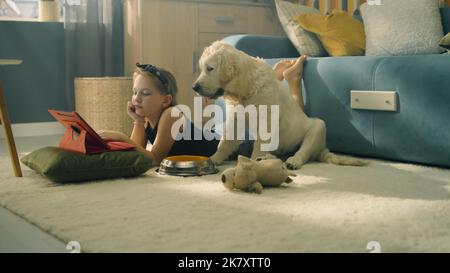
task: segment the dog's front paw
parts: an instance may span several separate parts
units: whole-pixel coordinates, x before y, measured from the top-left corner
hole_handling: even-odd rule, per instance
[[[303,162],[302,160],[297,158],[293,156],[287,159],[285,163],[286,163],[287,168],[291,170],[295,170],[300,169],[303,164]]]
[[[222,164],[224,160],[223,160],[218,156],[215,154],[211,156],[210,159],[213,163],[215,165],[220,165]]]

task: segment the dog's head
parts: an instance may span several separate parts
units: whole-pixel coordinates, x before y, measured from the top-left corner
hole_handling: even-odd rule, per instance
[[[193,90],[203,96],[215,99],[223,95],[226,91],[227,86],[239,73],[240,62],[242,61],[242,53],[230,45],[217,41],[205,49],[199,61],[200,75],[192,86]]]

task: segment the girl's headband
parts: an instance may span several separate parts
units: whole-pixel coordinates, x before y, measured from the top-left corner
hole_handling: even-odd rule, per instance
[[[159,79],[160,82],[164,85],[166,85],[168,82],[166,78],[157,67],[150,64],[142,64],[136,63],[136,66],[141,69],[150,73]]]

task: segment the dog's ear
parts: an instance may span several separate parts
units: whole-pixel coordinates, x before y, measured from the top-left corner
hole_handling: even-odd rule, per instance
[[[224,74],[224,78],[227,81],[231,79],[237,75],[239,66],[239,60],[240,62],[238,55],[231,51],[226,47],[225,47],[220,50],[220,53],[217,55],[220,56],[220,62],[221,70],[222,68]]]

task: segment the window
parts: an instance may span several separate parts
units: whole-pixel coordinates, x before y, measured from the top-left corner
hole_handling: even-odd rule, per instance
[[[39,17],[39,0],[0,0],[0,20],[37,20]],[[63,11],[62,7],[65,0],[55,0],[55,11],[57,14],[57,20],[61,20],[63,15]]]

